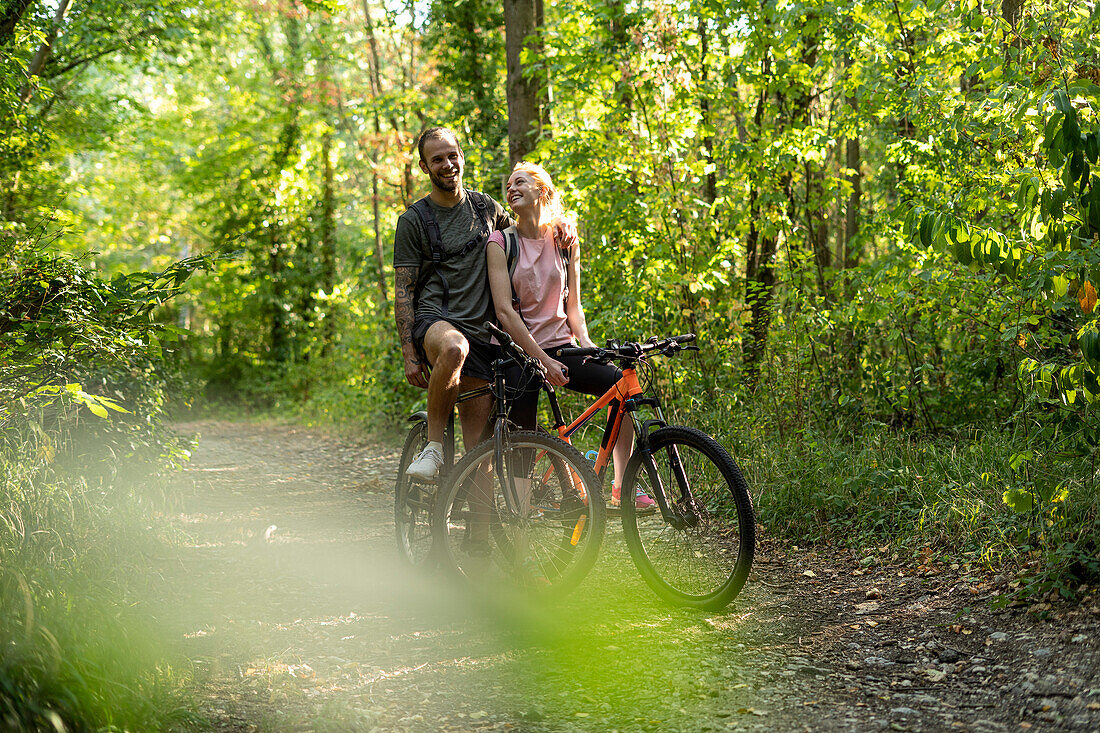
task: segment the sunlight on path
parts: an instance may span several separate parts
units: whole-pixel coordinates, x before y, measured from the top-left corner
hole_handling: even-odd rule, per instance
[[[213,422],[180,426],[201,436],[191,464],[176,482],[182,504],[177,523],[188,538],[181,553],[180,591],[171,613],[209,701],[203,711],[220,730],[346,729],[475,730],[515,727],[582,730],[623,725],[629,727],[698,729],[699,717],[714,717],[711,679],[722,679],[738,691],[736,614],[707,625],[698,614],[683,614],[660,607],[637,577],[613,531],[595,571],[560,608],[508,607],[491,598],[466,599],[444,592],[442,583],[410,574],[398,566],[393,537],[391,478],[397,456],[393,448],[346,446],[295,426],[234,426]],[[725,692],[727,716],[747,702]]]

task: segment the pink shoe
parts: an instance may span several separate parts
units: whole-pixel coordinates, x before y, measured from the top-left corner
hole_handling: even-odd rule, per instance
[[[635,505],[637,509],[648,509],[655,506],[655,501],[645,493],[641,487],[638,487],[635,495]],[[621,497],[620,486],[612,486],[612,506],[620,506],[621,502]]]
[[[635,496],[635,506],[639,509],[648,509],[653,508],[656,504],[655,500],[648,496],[642,488],[638,486]]]

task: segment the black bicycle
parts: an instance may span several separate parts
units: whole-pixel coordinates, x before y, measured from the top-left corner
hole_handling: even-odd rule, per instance
[[[520,365],[525,378],[544,382],[541,364],[522,351],[505,332],[487,323],[502,345],[505,357],[494,361],[491,389],[495,399],[490,436],[461,458],[443,478],[434,503],[432,526],[435,554],[443,568],[481,589],[489,585],[506,585],[536,596],[555,596],[569,591],[583,579],[595,561],[605,528],[606,512],[599,479],[583,456],[567,443],[546,433],[516,430],[507,420],[510,392],[504,380],[504,369],[511,361]]]

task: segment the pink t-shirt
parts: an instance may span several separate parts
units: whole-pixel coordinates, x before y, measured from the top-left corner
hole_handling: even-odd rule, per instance
[[[546,237],[539,239],[518,238],[518,260],[512,279],[513,288],[520,301],[521,313],[535,342],[542,348],[572,342],[572,335],[567,322],[564,301],[568,280],[563,261],[551,232]],[[494,231],[490,237],[486,246],[497,246],[506,251],[503,231]]]

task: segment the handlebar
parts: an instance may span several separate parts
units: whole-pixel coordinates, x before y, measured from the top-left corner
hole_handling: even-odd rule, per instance
[[[538,372],[541,376],[545,376],[545,368],[541,362],[528,354],[511,338],[509,334],[490,321],[485,321],[484,326],[500,343],[509,354],[512,359],[516,360],[521,368],[528,367]]]
[[[653,337],[644,342],[630,342],[605,348],[597,347],[568,347],[560,349],[559,355],[589,357],[597,361],[618,360],[639,360],[646,352],[655,352],[666,356],[675,354],[682,350],[698,348],[693,346],[684,346],[696,340],[696,334],[689,333],[660,339]],[[500,343],[506,352],[522,367],[529,367],[535,370],[541,375],[545,376],[545,368],[540,361],[530,356],[511,338],[509,334],[490,321],[485,321],[484,326]]]
[[[606,348],[596,347],[571,347],[563,348],[558,352],[560,356],[575,356],[590,357],[598,361],[604,361],[617,359],[636,360],[640,358],[647,352],[656,352],[663,355],[671,355],[685,349],[694,349],[698,347],[683,346],[696,340],[696,335],[692,333],[662,338],[653,337],[644,342],[629,342],[619,345],[610,345]]]

